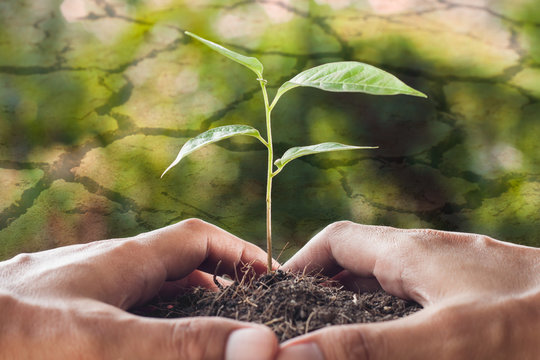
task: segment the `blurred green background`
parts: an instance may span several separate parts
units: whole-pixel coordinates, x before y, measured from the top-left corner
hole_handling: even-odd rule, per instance
[[[362,223],[410,228],[421,227],[486,234],[505,241],[540,246],[540,9],[537,0],[362,0],[269,0],[265,1],[169,0],[1,0],[0,9],[0,258],[5,259],[15,254],[105,238],[129,236],[192,217],[200,217],[261,246],[265,239],[265,148],[253,138],[241,137],[200,149],[160,180],[160,175],[188,138],[210,128],[227,124],[250,124],[264,132],[264,111],[259,86],[250,71],[182,35],[186,29],[264,62],[271,97],[282,83],[304,69],[330,61],[353,60],[366,62],[387,70],[428,95],[429,99],[332,93],[300,87],[287,93],[273,112],[273,128],[278,157],[288,147],[330,141],[381,147],[377,150],[333,153],[302,158],[289,165],[274,181],[274,232],[277,254],[288,244],[282,259],[288,257],[320,229],[334,221],[347,219]]]

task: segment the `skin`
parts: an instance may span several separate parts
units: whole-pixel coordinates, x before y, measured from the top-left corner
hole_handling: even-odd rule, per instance
[[[130,238],[107,240],[81,245],[70,246],[32,254],[22,254],[0,264],[0,359],[238,359],[258,351],[260,359],[273,359],[278,351],[277,339],[269,329],[262,326],[215,318],[192,318],[176,320],[152,319],[132,315],[124,310],[148,301],[160,291],[192,284],[214,287],[210,273],[214,272],[218,261],[222,260],[219,270],[232,276],[242,273],[242,263],[252,263],[258,273],[266,271],[266,253],[255,246],[201,220],[191,219],[165,228]]]
[[[540,328],[540,250],[501,242],[485,236],[427,230],[404,230],[339,222],[327,227],[285,264],[283,268],[295,271],[321,271],[355,290],[381,287],[390,293],[419,302],[425,309],[406,318],[383,323],[329,327],[282,344],[279,350],[275,336],[266,327],[215,318],[199,318],[172,320],[141,318],[123,310],[146,302],[157,293],[166,294],[191,285],[214,287],[211,274],[221,259],[220,270],[232,276],[242,273],[242,263],[252,263],[257,273],[265,272],[266,255],[262,250],[200,220],[190,219],[175,225],[131,238],[107,240],[18,256],[0,265],[0,359],[251,359],[255,353],[258,359],[313,359],[539,359],[540,353],[537,338]]]
[[[322,270],[326,275],[334,276],[348,286],[356,289],[381,287],[391,294],[418,301],[425,309],[406,318],[382,323],[328,327],[282,344],[278,360],[389,359],[540,359],[538,336],[540,332],[540,249],[506,243],[481,235],[425,230],[403,230],[386,227],[368,226],[345,222],[339,222],[329,226],[315,237],[284,265],[285,269],[300,272]]]

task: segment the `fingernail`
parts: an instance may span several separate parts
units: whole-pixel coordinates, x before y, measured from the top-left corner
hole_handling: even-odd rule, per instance
[[[226,347],[225,358],[227,360],[251,360],[255,358],[260,359],[273,359],[277,348],[277,340],[270,330],[266,330],[263,328],[245,328],[232,332],[229,336]]]
[[[281,349],[277,360],[324,360],[324,357],[318,346],[314,343],[304,343],[300,344],[288,346]]]

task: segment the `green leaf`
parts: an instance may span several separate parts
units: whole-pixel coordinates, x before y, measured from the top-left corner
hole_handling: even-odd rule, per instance
[[[378,147],[360,146],[356,146],[346,145],[334,142],[326,142],[320,144],[308,146],[298,147],[294,147],[287,150],[280,159],[277,159],[274,163],[278,169],[279,172],[286,164],[295,159],[304,156],[312,154],[335,151],[351,150],[358,149],[374,149]]]
[[[185,34],[198,40],[217,52],[227,57],[232,60],[245,66],[255,72],[260,79],[262,79],[263,67],[262,63],[258,59],[254,57],[248,57],[235,52],[215,43],[200,37],[190,32],[186,31]]]
[[[206,145],[217,142],[224,139],[239,135],[245,135],[254,137],[260,140],[266,146],[266,142],[262,138],[258,130],[248,125],[228,125],[211,129],[198,135],[195,137],[190,139],[184,144],[176,158],[163,173],[161,176],[162,177],[173,167],[179,163],[184,157],[196,150]]]
[[[390,95],[403,94],[424,97],[428,96],[408,86],[396,77],[389,73],[370,65],[358,62],[347,61],[349,62],[339,62],[329,63],[312,68],[302,72],[283,84],[278,90],[272,105],[273,106],[284,93],[296,87],[300,86],[313,87],[328,91],[337,92],[359,92],[377,95]]]

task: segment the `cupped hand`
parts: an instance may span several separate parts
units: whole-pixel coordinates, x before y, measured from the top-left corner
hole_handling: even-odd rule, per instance
[[[328,327],[292,340],[282,345],[278,359],[312,360],[377,359],[540,359],[538,336],[540,332],[540,249],[505,243],[482,235],[426,230],[407,230],[355,224],[350,222],[339,222],[329,226],[315,237],[283,266],[294,271],[321,271],[357,289],[380,287],[392,294],[417,301],[425,309],[408,317],[388,322]]]
[[[182,281],[207,286],[212,283],[211,275],[221,259],[220,272],[230,274],[241,273],[242,264],[251,263],[256,272],[265,272],[266,254],[256,246],[241,240],[216,227],[197,219],[190,219],[172,226],[130,238],[107,240],[65,247],[32,254],[22,254],[0,264],[0,359],[224,359],[242,359],[256,351],[258,359],[272,359],[277,351],[277,339],[267,327],[216,318],[161,319],[144,318],[123,311],[143,303],[154,297],[166,282]]]

